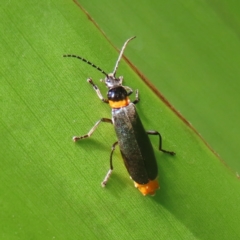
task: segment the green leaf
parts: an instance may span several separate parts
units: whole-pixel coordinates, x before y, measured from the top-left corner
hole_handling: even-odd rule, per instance
[[[0,239],[164,239],[237,239],[240,235],[238,220],[240,216],[239,198],[239,181],[209,149],[196,134],[179,119],[142,81],[126,62],[122,61],[117,72],[125,77],[125,84],[140,91],[141,100],[137,108],[146,129],[154,129],[160,131],[163,137],[163,147],[174,151],[178,154],[174,158],[157,151],[158,138],[151,138],[159,165],[159,180],[162,187],[155,197],[143,197],[139,191],[135,189],[123,165],[119,150],[114,153],[114,171],[106,188],[102,188],[100,184],[109,167],[109,157],[112,143],[117,140],[112,126],[102,124],[91,138],[77,143],[72,143],[72,136],[86,134],[98,119],[111,116],[110,108],[99,100],[91,87],[86,81],[87,77],[92,77],[104,93],[105,87],[97,80],[103,77],[102,74],[79,60],[62,58],[62,54],[71,53],[80,55],[88,59],[106,71],[111,72],[118,56],[117,52],[76,4],[70,1],[11,1],[2,1],[0,9],[1,48],[1,116],[0,129],[1,133],[0,190]],[[137,50],[135,46],[139,43],[137,39],[130,43],[126,50],[126,55]],[[119,49],[123,42],[115,44]]]

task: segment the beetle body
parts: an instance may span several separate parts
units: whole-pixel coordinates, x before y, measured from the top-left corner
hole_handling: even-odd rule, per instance
[[[134,104],[129,102],[127,97],[126,101],[120,100],[124,105],[115,107],[117,101],[112,103],[112,118],[113,123],[116,133],[121,154],[123,158],[126,168],[128,172],[135,184],[144,195],[149,194],[154,194],[159,187],[158,182],[156,179],[158,174],[158,169],[156,160],[151,143],[147,134],[138,115]],[[153,180],[156,184],[151,184]]]
[[[136,91],[136,98],[132,103],[128,97],[133,93],[132,89],[126,86],[122,86],[123,77],[116,78],[115,76],[119,61],[128,42],[134,38],[134,37],[127,40],[123,46],[116,64],[113,73],[108,74],[98,67],[87,60],[75,55],[64,55],[64,57],[74,57],[82,60],[100,71],[106,76],[105,83],[108,89],[107,99],[104,99],[98,87],[93,83],[92,79],[88,79],[88,82],[92,85],[98,96],[104,103],[108,103],[112,109],[112,119],[104,118],[100,119],[87,134],[79,137],[73,137],[74,141],[90,137],[101,122],[105,122],[113,124],[117,137],[118,141],[113,144],[110,156],[110,169],[107,174],[102,183],[102,186],[105,186],[113,170],[112,156],[116,146],[118,143],[122,157],[127,170],[131,178],[134,182],[135,187],[137,187],[143,195],[148,195],[146,194],[154,195],[159,186],[157,179],[158,173],[158,169],[156,160],[152,146],[148,135],[159,135],[159,151],[173,155],[176,153],[162,149],[162,141],[160,133],[156,131],[145,131],[142,123],[136,110],[135,104],[139,102],[138,91]]]

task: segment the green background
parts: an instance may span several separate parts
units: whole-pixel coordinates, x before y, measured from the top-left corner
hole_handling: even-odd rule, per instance
[[[90,139],[74,144],[71,138],[77,134],[85,134],[100,117],[110,117],[110,108],[102,103],[86,81],[87,77],[92,77],[102,90],[106,91],[105,87],[98,81],[103,75],[79,60],[62,58],[62,54],[75,53],[87,58],[108,72],[113,69],[118,53],[78,6],[73,1],[2,1],[0,8],[1,50],[1,64],[0,68],[1,80],[1,116],[0,129],[1,133],[0,190],[0,239],[196,239],[238,239],[240,235],[239,225],[240,213],[239,201],[240,196],[238,179],[209,149],[197,135],[164,104],[123,60],[119,66],[118,74],[124,76],[126,85],[139,90],[141,99],[137,109],[146,129],[156,129],[162,133],[164,148],[175,151],[177,155],[173,157],[157,152],[158,138],[151,137],[159,165],[159,178],[161,189],[154,197],[144,197],[134,187],[125,169],[118,148],[114,156],[114,164],[115,170],[106,188],[101,188],[100,184],[109,167],[109,157],[111,146],[116,139],[113,129],[107,124],[102,124]],[[143,73],[148,68],[146,64],[152,56],[152,63],[156,64],[155,53],[148,57],[150,53],[146,47],[152,48],[152,52],[156,52],[156,48],[135,32],[138,37],[127,46],[126,55],[129,59],[136,59],[136,52],[142,55],[143,61],[139,64],[133,61]],[[112,41],[113,45],[120,48],[125,40],[133,34],[128,22],[120,24],[123,30],[118,29],[119,39]],[[169,92],[178,80],[172,78],[168,81],[168,71],[163,67],[154,74],[161,72],[161,84],[172,83]],[[170,71],[177,76],[181,71],[188,75],[189,65],[182,66]],[[94,6],[99,9],[99,14],[113,14],[108,7],[101,11],[102,3]],[[154,5],[141,10],[147,12],[153,17]],[[169,44],[169,49],[165,48],[165,58],[172,56],[169,52],[174,43]],[[123,12],[118,12],[123,20],[128,16]],[[198,52],[192,53],[192,57],[199,57]],[[167,69],[168,65],[163,58],[162,63]],[[143,19],[143,13],[138,15],[139,21]],[[114,7],[120,10],[122,3]],[[176,6],[175,12],[181,9]],[[154,34],[148,38],[156,38]],[[147,77],[153,82],[152,76]],[[177,62],[179,57],[175,55]]]

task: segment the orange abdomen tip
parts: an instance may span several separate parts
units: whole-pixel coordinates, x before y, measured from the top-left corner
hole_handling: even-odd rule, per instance
[[[160,188],[158,181],[155,179],[156,180],[151,180],[146,184],[139,184],[135,182],[134,183],[135,187],[138,188],[138,189],[144,196],[148,194],[154,196],[156,191]]]

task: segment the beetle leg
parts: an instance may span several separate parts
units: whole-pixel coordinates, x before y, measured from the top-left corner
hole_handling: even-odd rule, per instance
[[[110,102],[106,99],[104,99],[97,85],[94,84],[91,78],[88,78],[87,81],[88,82],[93,86],[93,88],[97,94],[101,101],[105,102],[103,103],[107,103]]]
[[[127,92],[127,96],[130,96],[133,92],[133,91],[130,87],[126,86],[123,86]]]
[[[111,119],[105,118],[101,118],[100,120],[96,122],[96,123],[86,135],[80,136],[75,136],[73,137],[73,141],[75,142],[82,139],[90,137],[96,129],[101,122],[105,122],[113,124],[111,123],[113,123]]]
[[[146,130],[147,134],[152,135],[158,135],[159,137],[159,150],[165,153],[167,153],[171,155],[175,155],[175,152],[171,151],[169,151],[162,149],[162,138],[159,132],[150,130],[151,131],[147,131]]]
[[[137,89],[136,92],[135,98],[137,98],[132,102],[135,104],[136,104],[140,101],[139,96],[139,92]],[[133,91],[130,87],[126,86],[123,87],[127,90],[125,91],[129,91],[127,92],[127,96],[130,96],[133,92]]]
[[[135,94],[136,99],[132,102],[135,104],[136,104],[140,101],[139,96],[139,92],[137,88],[136,92],[136,96]]]
[[[118,141],[116,142],[112,145],[112,148],[110,156],[110,168],[101,184],[103,188],[104,187],[105,187],[109,178],[110,178],[110,176],[113,170],[112,157],[114,151],[116,146],[118,143]]]

